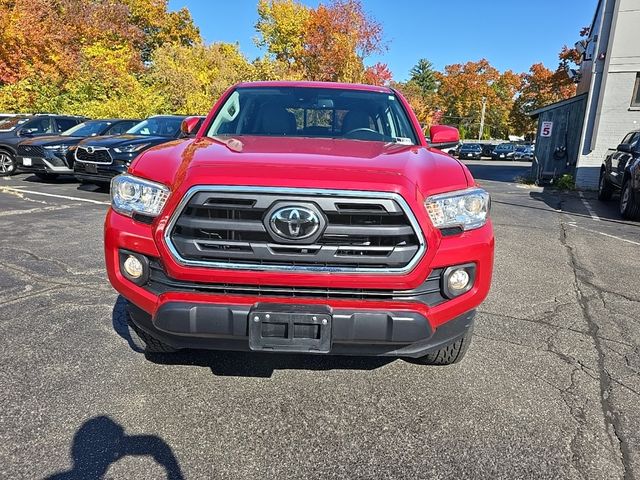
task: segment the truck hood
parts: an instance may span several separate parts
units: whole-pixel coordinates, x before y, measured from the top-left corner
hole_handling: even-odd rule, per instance
[[[283,187],[296,187],[406,192],[417,188],[425,195],[466,188],[469,180],[464,168],[458,161],[439,151],[419,146],[342,139],[241,136],[237,137],[204,138],[173,142],[153,148],[138,157],[129,169],[132,174],[169,185],[175,190],[182,186],[209,184],[222,185],[249,185]]]

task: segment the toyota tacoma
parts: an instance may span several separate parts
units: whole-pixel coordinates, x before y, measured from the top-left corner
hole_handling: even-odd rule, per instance
[[[185,348],[409,357],[428,365],[446,365],[462,360],[471,338],[476,308],[488,294],[492,277],[494,238],[489,214],[490,199],[463,164],[438,150],[459,143],[458,130],[444,126],[432,126],[429,145],[407,101],[396,91],[387,87],[317,82],[255,82],[236,85],[223,94],[194,136],[146,150],[132,162],[127,172],[111,180],[111,205],[105,221],[105,250],[108,275],[113,286],[126,299],[129,324],[151,352],[171,352]],[[185,136],[195,129],[198,119],[188,118],[181,124]]]

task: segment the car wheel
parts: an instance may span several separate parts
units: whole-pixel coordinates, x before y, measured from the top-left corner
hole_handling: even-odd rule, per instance
[[[415,362],[423,365],[440,366],[452,365],[461,361],[465,356],[469,346],[470,345],[473,332],[473,328],[470,328],[464,335],[463,337],[449,344],[444,346],[439,349],[420,358],[414,359]]]
[[[130,327],[144,344],[146,353],[174,353],[178,351],[178,350],[171,346],[162,342],[149,334],[145,331],[141,329],[131,320],[130,315],[127,315],[127,319]]]
[[[606,177],[606,172],[603,170],[600,175],[598,191],[598,199],[602,201],[607,201],[611,199],[613,192],[613,188],[611,184]]]
[[[636,202],[633,197],[633,193],[631,183],[628,178],[624,183],[621,191],[619,209],[621,214],[623,218],[633,220],[640,219],[640,203]]]
[[[41,180],[47,181],[51,181],[56,179],[58,178],[58,174],[53,173],[41,172],[36,172],[35,175],[37,177]]]
[[[9,176],[15,174],[16,170],[16,165],[14,157],[9,153],[5,151],[0,151],[0,177]]]

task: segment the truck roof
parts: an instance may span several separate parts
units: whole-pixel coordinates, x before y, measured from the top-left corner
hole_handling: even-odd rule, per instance
[[[254,82],[244,82],[236,84],[236,87],[240,88],[263,87],[276,87],[309,88],[325,88],[369,91],[385,93],[393,93],[393,90],[388,87],[363,84],[332,82],[308,81],[256,81]]]

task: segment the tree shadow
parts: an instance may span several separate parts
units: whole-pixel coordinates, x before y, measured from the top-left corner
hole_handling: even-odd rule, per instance
[[[149,456],[165,470],[167,479],[174,480],[184,479],[179,463],[172,450],[166,442],[156,435],[127,435],[123,427],[107,416],[99,416],[86,421],[75,433],[71,450],[73,464],[72,469],[50,475],[46,480],[71,480],[98,479],[103,478],[112,464],[127,456]]]

